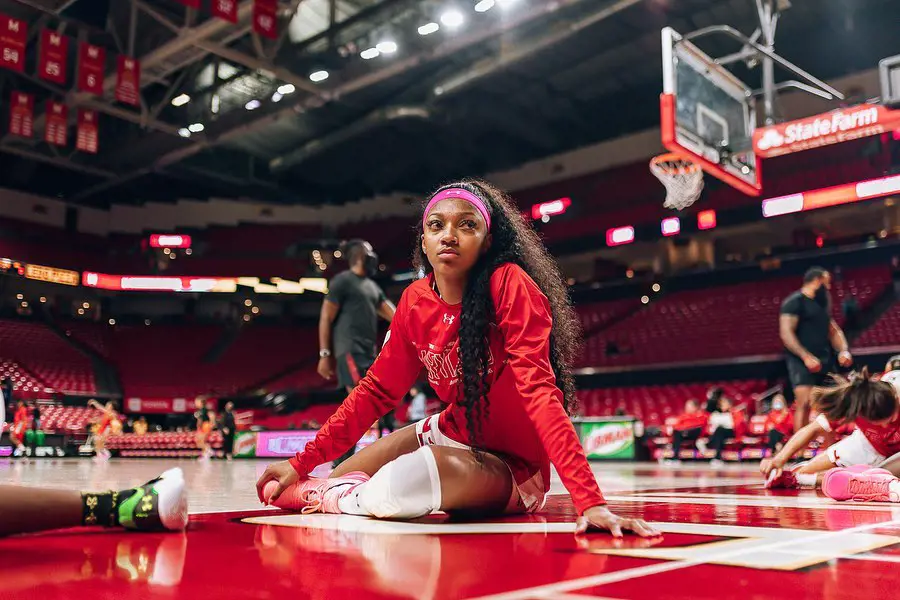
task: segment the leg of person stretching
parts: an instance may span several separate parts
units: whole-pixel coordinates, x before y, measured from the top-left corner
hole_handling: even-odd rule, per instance
[[[187,523],[187,498],[182,471],[176,468],[165,472],[157,478],[141,486],[121,491],[84,492],[0,485],[0,537],[17,534],[83,526],[121,527],[137,530],[183,530]]]
[[[413,424],[377,441],[340,465],[331,475],[330,481],[351,480],[355,473],[363,473],[369,477],[326,488],[325,494],[326,511],[389,518],[413,518],[429,514],[433,510],[483,512],[499,512],[504,509],[512,493],[513,479],[508,467],[501,459],[488,453],[483,454],[483,461],[479,462],[470,450],[438,446],[419,447]],[[273,505],[288,509],[296,509],[303,505],[302,486],[295,485],[284,492]],[[270,481],[264,494],[268,499],[278,483]]]

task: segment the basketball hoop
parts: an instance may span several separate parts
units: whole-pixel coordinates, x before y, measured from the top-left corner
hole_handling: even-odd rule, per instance
[[[689,159],[674,153],[668,153],[654,157],[650,162],[650,171],[666,186],[667,194],[664,206],[674,210],[681,210],[693,204],[700,196],[704,186],[703,172],[699,166]]]

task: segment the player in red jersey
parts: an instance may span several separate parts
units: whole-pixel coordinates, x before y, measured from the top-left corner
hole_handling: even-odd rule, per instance
[[[380,354],[368,373],[310,443],[292,459],[270,465],[256,485],[260,501],[294,510],[362,515],[407,520],[437,511],[487,514],[522,513],[540,510],[550,483],[551,461],[570,493],[579,516],[576,531],[609,530],[619,537],[625,529],[643,536],[656,536],[658,531],[640,519],[623,518],[608,510],[565,407],[574,400],[574,385],[569,366],[577,350],[578,325],[557,266],[507,195],[485,182],[467,180],[440,188],[426,203],[416,244],[416,265],[428,275],[409,286],[402,297]],[[383,438],[340,465],[327,480],[308,476],[315,466],[340,456],[380,417],[396,406],[424,368],[434,392],[448,405],[444,411]]]
[[[814,395],[814,408],[819,414],[814,421],[799,430],[773,458],[761,461],[761,472],[767,476],[767,487],[811,487],[822,486],[826,472],[836,467],[861,473],[873,467],[881,466],[891,457],[900,453],[900,406],[897,389],[889,382],[871,378],[866,368],[851,379],[831,388],[816,388]],[[784,469],[786,463],[818,436],[851,423],[857,427],[852,434],[831,446],[823,453],[792,471]]]
[[[24,445],[25,433],[27,428],[28,418],[28,410],[24,401],[19,400],[17,404],[17,408],[14,415],[14,419],[9,431],[10,440],[15,449],[15,456],[22,456],[26,450]]]
[[[113,421],[118,420],[119,416],[116,409],[116,403],[112,401],[107,402],[105,406],[93,399],[88,400],[88,406],[95,408],[101,412],[100,420],[95,423],[93,434],[95,453],[95,458],[100,461],[105,461],[109,459],[111,455],[105,446],[108,437],[112,431],[113,427]]]

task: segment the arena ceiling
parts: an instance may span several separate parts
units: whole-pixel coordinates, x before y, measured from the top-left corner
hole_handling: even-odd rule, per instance
[[[210,16],[206,0],[201,11],[188,10],[180,0],[0,0],[0,12],[29,22],[28,62],[24,75],[0,69],[0,100],[6,120],[11,89],[36,96],[35,137],[28,140],[5,134],[0,139],[0,184],[91,206],[210,197],[242,197],[292,204],[340,203],[380,193],[424,191],[451,177],[486,173],[657,125],[661,78],[659,29],[668,24],[683,32],[714,24],[730,24],[749,36],[757,25],[754,0],[498,0],[489,11],[474,12],[491,4],[488,0],[280,0],[280,38],[266,41],[251,31],[253,0],[239,0],[236,25]],[[900,52],[895,24],[900,23],[900,3],[892,0],[778,0],[788,7],[778,25],[777,52],[825,79],[874,68],[880,58]],[[39,31],[48,27],[77,40],[105,46],[109,56],[129,53],[142,61],[142,106],[138,110],[111,100],[115,79],[114,62],[109,60],[103,100],[74,91],[74,50],[70,50],[69,86],[61,88],[35,77]],[[42,141],[44,100],[65,98],[69,106],[95,109],[100,115],[100,149],[97,155],[52,147]],[[417,30],[455,8],[463,17],[463,24],[420,36]],[[699,45],[718,55],[740,50],[729,40],[711,39]],[[387,52],[368,60],[361,52],[379,46]],[[328,78],[314,83],[309,75],[325,71]]]

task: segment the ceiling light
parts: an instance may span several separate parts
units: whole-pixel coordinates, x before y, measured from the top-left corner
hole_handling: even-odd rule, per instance
[[[277,103],[281,101],[283,97],[283,93],[282,95],[281,93],[276,91],[273,95],[271,99],[273,103]]]
[[[201,123],[195,123],[188,126],[188,128],[189,132],[194,133],[198,133],[203,132],[205,128],[203,124]]]
[[[383,54],[390,54],[396,52],[398,48],[397,44],[393,41],[387,40],[389,41],[383,41],[379,43],[374,47]]]
[[[310,80],[317,83],[325,80],[329,77],[329,73],[324,70],[320,70],[312,73],[309,75]]]
[[[245,109],[249,111],[255,110],[261,106],[261,102],[259,100],[253,99],[245,104]]]
[[[441,23],[448,27],[454,28],[463,24],[464,20],[463,14],[459,11],[454,9],[450,9],[443,13],[440,18]]]
[[[368,48],[360,53],[360,57],[365,60],[369,60],[377,57],[380,55],[380,51],[376,48]]]
[[[181,137],[188,138],[191,136],[191,132],[186,128],[182,128],[178,130],[178,133]]]
[[[495,4],[495,0],[482,0],[476,4],[474,8],[475,11],[481,13],[486,12],[492,8],[493,8]]]
[[[176,107],[182,106],[190,102],[191,98],[188,94],[183,93],[178,96],[172,99],[171,104]]]
[[[214,94],[211,99],[211,112],[214,114],[218,114],[220,109],[220,98],[218,94]]]
[[[437,23],[431,21],[430,23],[420,26],[418,30],[419,35],[425,36],[433,33],[438,31],[440,27]]]
[[[277,89],[277,92],[283,95],[288,95],[293,93],[297,90],[293,84],[284,84]]]
[[[116,324],[116,320],[112,318],[108,320],[109,325],[114,325]]]

